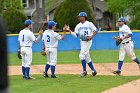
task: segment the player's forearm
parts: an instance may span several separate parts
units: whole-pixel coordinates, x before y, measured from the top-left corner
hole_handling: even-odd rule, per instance
[[[66,34],[66,32],[63,32],[62,37],[62,39],[63,41]]]
[[[92,37],[93,38],[97,33],[98,32],[93,32]]]
[[[39,39],[40,39],[41,35],[38,35],[38,36],[35,41],[35,43],[38,43]]]
[[[76,33],[71,31],[70,29],[70,34],[75,37],[77,37]]]
[[[126,35],[126,36],[122,38],[122,40],[126,39],[132,36],[132,34],[130,34]]]

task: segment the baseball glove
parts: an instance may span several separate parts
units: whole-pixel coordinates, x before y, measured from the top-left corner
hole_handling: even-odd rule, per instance
[[[45,51],[41,51],[41,55],[46,56],[46,52]]]
[[[20,60],[21,58],[22,60],[21,51],[19,48],[17,52],[17,56]]]
[[[117,39],[116,40],[116,46],[117,46],[123,41],[121,40],[123,39],[119,38]]]
[[[82,41],[88,41],[88,36],[81,35],[80,38]]]

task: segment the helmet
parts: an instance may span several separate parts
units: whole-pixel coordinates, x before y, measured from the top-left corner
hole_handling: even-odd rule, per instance
[[[57,23],[54,21],[49,21],[48,23],[48,27],[56,26]]]
[[[28,19],[26,20],[25,20],[24,24],[27,25],[28,25],[32,24],[32,20]]]
[[[126,21],[124,17],[120,17],[118,20],[118,22],[125,22]]]
[[[79,17],[87,17],[87,13],[85,12],[80,12],[78,16]]]

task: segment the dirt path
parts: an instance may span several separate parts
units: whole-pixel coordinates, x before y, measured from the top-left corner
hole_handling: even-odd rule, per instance
[[[109,89],[101,93],[140,93],[140,79],[138,80],[132,81],[126,84],[116,87]]]
[[[80,74],[82,72],[82,68],[81,64],[57,64],[56,70],[56,74]],[[115,63],[109,63],[103,64],[104,63],[100,64],[94,64],[95,67],[98,73],[98,75],[115,75],[111,73],[113,72],[111,71],[116,70],[117,66],[117,64]],[[140,76],[140,72],[138,67],[137,64],[133,63],[125,63],[123,66],[123,68],[122,75],[127,76]],[[31,68],[31,74],[42,74],[44,70],[44,65],[32,65]],[[19,75],[23,74],[21,72],[21,66],[9,66],[9,75]],[[89,68],[88,66],[87,69],[87,70],[90,75],[91,72]]]
[[[130,82],[127,84],[122,85],[118,87],[117,87],[107,90],[104,92],[102,93],[119,93],[117,92],[122,93],[140,93],[140,79],[135,81]],[[58,64],[56,68],[56,74],[81,74],[82,70],[82,68],[81,64]],[[117,69],[117,64],[115,63],[109,63],[103,64],[103,63],[101,64],[94,64],[95,67],[98,73],[98,75],[115,75],[111,73],[113,72],[112,71]],[[124,76],[140,76],[140,71],[137,65],[138,64],[132,63],[126,63],[123,65],[123,69],[122,74]],[[32,65],[31,68],[31,74],[42,74],[44,71],[44,65]],[[19,75],[23,74],[21,72],[21,66],[10,66],[8,67],[9,69],[9,75]],[[87,69],[87,70],[90,75],[91,72],[89,68],[88,66]],[[50,71],[49,72],[50,74]]]

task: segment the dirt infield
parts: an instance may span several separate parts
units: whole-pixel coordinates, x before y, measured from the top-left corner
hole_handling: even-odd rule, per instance
[[[56,69],[56,74],[81,74],[82,70],[82,68],[81,64],[57,64]],[[104,63],[106,64],[100,63],[102,64],[94,64],[96,71],[97,69],[98,75],[115,75],[111,73],[114,71],[112,70],[116,70],[117,68],[117,64],[115,63]],[[140,76],[140,72],[138,67],[137,64],[133,63],[125,63],[123,66],[123,68],[122,75],[127,76]],[[32,65],[31,68],[31,74],[42,74],[44,71],[44,65]],[[9,66],[9,75],[19,75],[23,74],[21,72],[21,66]],[[91,72],[89,68],[88,66],[87,69],[87,70],[90,75]]]
[[[119,93],[117,92],[122,93],[140,93],[140,89],[139,91],[140,85],[140,79],[135,81],[130,82],[127,84],[122,85],[118,87],[113,88],[105,91],[102,93]],[[81,64],[58,64],[56,68],[56,74],[81,74],[82,70],[82,68]],[[112,71],[116,70],[117,66],[117,64],[115,63],[108,63],[104,64],[102,63],[100,64],[94,64],[95,67],[98,73],[98,75],[115,75],[111,73],[113,72]],[[126,76],[140,76],[140,71],[137,65],[138,64],[132,63],[125,63],[123,66],[123,70],[121,75]],[[21,66],[9,66],[8,73],[10,75],[19,75],[23,74],[21,72]],[[32,65],[31,68],[31,74],[42,74],[44,71],[44,65]],[[87,69],[87,70],[90,75],[91,73],[91,72],[88,66]],[[50,74],[50,71],[49,72]]]
[[[132,81],[126,84],[116,87],[109,89],[101,93],[140,93],[140,88],[139,90],[140,86],[140,79],[138,80]]]

